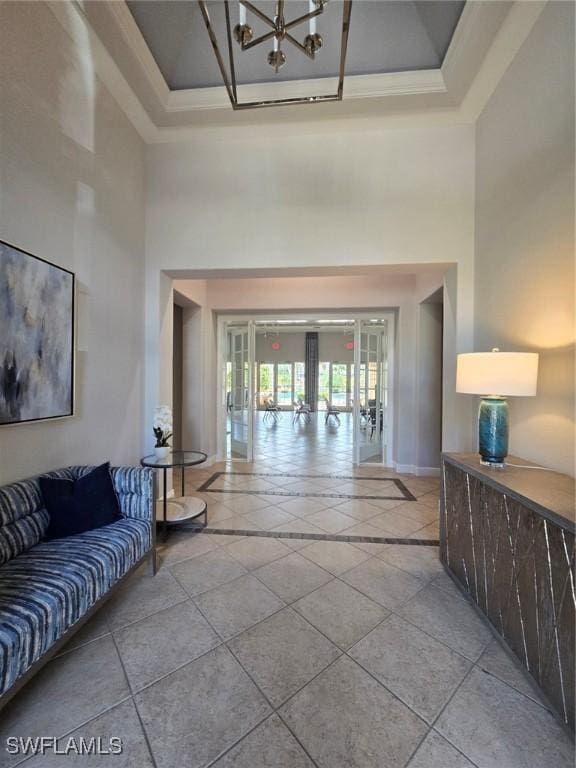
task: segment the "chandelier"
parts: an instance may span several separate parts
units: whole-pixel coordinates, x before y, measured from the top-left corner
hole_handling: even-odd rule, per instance
[[[286,19],[285,12],[287,3],[283,0],[276,0],[274,17],[268,16],[251,0],[238,0],[238,23],[232,28],[229,0],[224,0],[228,64],[221,52],[208,9],[206,0],[198,0],[201,11],[231,105],[235,110],[282,105],[338,101],[342,99],[346,56],[352,0],[342,0],[342,25],[339,72],[336,92],[327,94],[243,102],[239,100],[234,53],[234,40],[243,52],[265,43],[272,44],[272,49],[267,54],[267,61],[277,74],[288,58],[283,48],[286,43],[313,61],[323,45],[323,40],[317,29],[317,20],[324,12],[328,0],[308,0],[308,12],[294,18]],[[268,30],[254,38],[254,30],[248,22],[248,13],[263,22]],[[301,41],[297,37],[303,25],[307,33]]]

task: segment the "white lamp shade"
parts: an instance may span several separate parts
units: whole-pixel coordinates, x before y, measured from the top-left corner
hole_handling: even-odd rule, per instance
[[[485,395],[510,396],[532,396],[536,394],[537,385],[538,353],[518,353],[494,351],[485,353],[473,353],[459,354],[457,358],[457,375],[456,392],[463,393]]]

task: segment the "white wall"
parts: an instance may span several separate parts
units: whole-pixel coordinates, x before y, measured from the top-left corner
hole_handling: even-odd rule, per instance
[[[147,371],[146,408],[148,415],[162,396],[166,351],[158,340],[166,305],[160,277],[162,270],[182,278],[194,270],[218,272],[241,269],[346,268],[399,264],[407,269],[419,264],[454,264],[453,328],[447,331],[453,360],[457,351],[470,351],[473,342],[474,130],[470,125],[403,130],[381,127],[376,117],[367,127],[350,130],[344,121],[325,121],[300,136],[297,129],[271,131],[264,127],[198,130],[194,139],[185,143],[152,145],[147,148]],[[287,307],[280,286],[272,293],[264,283],[251,290],[244,281],[214,280],[215,292],[209,304],[218,310],[218,292],[223,292],[238,309]],[[307,308],[369,306],[349,282],[332,295],[318,295],[312,284],[296,297],[296,305]],[[472,418],[454,418],[446,431],[446,450],[471,449],[473,439]],[[405,334],[416,333],[413,315],[400,316],[400,325]],[[449,418],[460,409],[471,413],[472,405],[468,401],[444,409]],[[405,367],[407,379],[399,385],[414,389],[413,368]],[[410,348],[401,342],[399,354],[411,356]],[[445,396],[455,398],[453,380]],[[382,307],[382,301],[375,300],[372,306]]]
[[[256,333],[256,361],[263,362],[297,362],[305,360],[305,332],[279,332],[270,331],[265,335],[261,333]],[[354,349],[346,349],[346,343],[354,340],[354,334],[353,329],[346,334],[342,332],[318,331],[319,355],[319,360],[346,363],[354,363]],[[276,341],[280,342],[280,349],[276,350],[272,348],[272,343]]]
[[[442,356],[443,334],[443,303],[420,303],[418,308],[417,392],[416,397],[418,413],[417,450],[417,466],[425,468],[439,468],[442,440]]]
[[[0,238],[75,272],[79,283],[79,326],[80,348],[77,359],[77,415],[64,420],[0,428],[0,484],[72,463],[111,461],[115,463],[137,462],[142,447],[144,202],[144,146],[115,101],[94,75],[89,41],[82,25],[76,24],[74,40],[67,35],[44,3],[0,3]]]
[[[496,346],[509,351],[536,351],[540,353],[539,394],[534,398],[511,398],[511,450],[524,458],[574,474],[574,201],[574,3],[550,1],[481,115],[477,127],[475,348],[484,351]]]

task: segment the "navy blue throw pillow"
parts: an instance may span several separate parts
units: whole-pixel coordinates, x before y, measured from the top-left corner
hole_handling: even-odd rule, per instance
[[[49,523],[45,536],[47,540],[63,538],[107,525],[121,518],[121,514],[117,495],[114,489],[110,472],[110,465],[108,461],[75,481],[45,477],[41,477],[39,481],[45,505],[49,515]]]

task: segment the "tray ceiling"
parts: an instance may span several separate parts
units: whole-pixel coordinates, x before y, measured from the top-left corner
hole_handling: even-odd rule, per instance
[[[464,6],[464,0],[357,0],[353,3],[346,69],[347,76],[437,69],[441,66]],[[127,4],[169,88],[175,91],[220,86],[222,81],[198,4],[195,0],[130,0]],[[283,46],[287,56],[286,65],[275,75],[266,61],[266,44],[241,53],[235,44],[235,57],[238,81],[244,83],[299,80],[334,76],[338,73],[342,16],[342,0],[330,0],[318,22],[318,29],[324,40],[324,46],[313,63],[288,44]],[[222,0],[212,0],[209,4],[210,14],[222,50],[226,50],[224,7]],[[285,7],[285,16],[287,20],[307,12],[308,0],[287,0]],[[248,12],[248,20],[257,36],[268,29]],[[265,0],[256,3],[268,16],[274,16],[275,2]],[[231,1],[232,22],[237,23],[238,4]],[[306,24],[296,29],[296,38],[303,38],[307,32]]]

